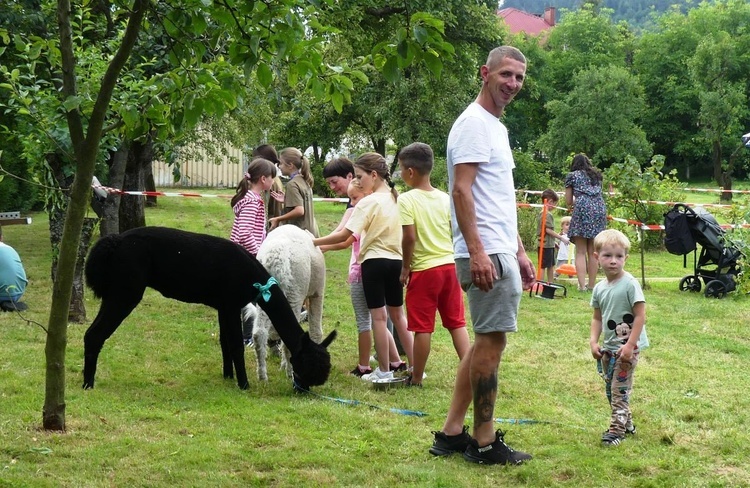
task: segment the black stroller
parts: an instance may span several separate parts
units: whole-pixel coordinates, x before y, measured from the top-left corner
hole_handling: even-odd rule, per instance
[[[687,267],[687,254],[693,251],[694,261],[694,273],[681,279],[679,286],[680,291],[698,292],[702,289],[701,278],[705,285],[705,297],[721,298],[736,288],[735,278],[741,271],[739,261],[743,256],[742,251],[727,238],[724,231],[713,216],[701,207],[691,208],[683,204],[678,203],[665,215],[665,246],[670,253],[683,256]],[[699,257],[696,243],[701,246]]]

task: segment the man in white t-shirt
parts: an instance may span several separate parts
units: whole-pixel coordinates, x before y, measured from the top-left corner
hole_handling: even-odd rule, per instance
[[[519,50],[510,46],[502,46],[492,50],[481,69],[482,87],[476,99],[455,121],[448,138],[447,157],[451,211],[457,274],[462,287],[467,294],[475,341],[469,352],[460,363],[449,412],[441,431],[436,433],[430,453],[439,456],[461,452],[467,461],[483,464],[520,464],[532,457],[528,454],[513,450],[504,441],[503,432],[494,430],[494,407],[497,395],[498,371],[508,332],[515,332],[518,307],[523,289],[530,287],[535,278],[534,265],[528,257],[518,234],[515,192],[512,171],[515,166],[506,128],[499,120],[505,108],[522,88],[526,71],[526,59]],[[474,402],[474,416],[472,436],[463,424],[468,408]]]

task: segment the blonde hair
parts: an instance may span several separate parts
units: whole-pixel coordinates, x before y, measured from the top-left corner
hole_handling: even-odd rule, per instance
[[[628,238],[621,231],[613,229],[606,229],[597,235],[594,240],[594,249],[597,253],[600,252],[602,247],[606,245],[615,245],[620,246],[625,250],[626,254],[630,251],[631,244]]]
[[[385,182],[390,188],[391,193],[395,201],[398,197],[398,192],[395,188],[395,184],[391,179],[387,163],[384,157],[378,153],[374,152],[363,153],[354,163],[354,166],[359,168],[364,171],[369,172],[375,171]]]
[[[356,179],[352,179],[349,183],[347,189],[347,195],[350,199],[355,197],[352,196],[358,194],[360,195],[366,196],[364,191],[358,183]]]
[[[572,217],[570,216],[563,216],[561,219],[561,225],[565,224],[566,223],[570,224]]]
[[[299,149],[292,147],[288,147],[281,150],[279,154],[279,158],[284,161],[293,165],[300,173],[307,184],[312,188],[314,181],[311,173],[309,161]]]

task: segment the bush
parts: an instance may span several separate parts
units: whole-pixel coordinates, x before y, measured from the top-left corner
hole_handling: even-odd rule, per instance
[[[648,166],[642,167],[635,157],[628,155],[622,163],[614,163],[604,173],[605,182],[611,184],[618,191],[613,195],[605,195],[608,213],[613,216],[638,221],[645,224],[659,225],[663,224],[663,214],[670,209],[670,205],[647,203],[651,201],[668,201],[673,202],[680,201],[684,196],[682,185],[676,176],[676,169],[666,174],[662,172],[664,164],[664,157],[659,155],[653,157]],[[663,248],[663,232],[643,232],[644,242],[639,244],[644,246],[644,250],[659,249]]]

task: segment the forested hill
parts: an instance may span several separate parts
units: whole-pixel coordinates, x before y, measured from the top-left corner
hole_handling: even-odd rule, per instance
[[[604,7],[614,10],[613,21],[625,20],[632,26],[638,26],[642,27],[648,24],[651,12],[663,13],[673,5],[680,5],[683,10],[687,9],[689,4],[695,6],[696,2],[689,0],[601,0],[587,3],[597,3]],[[500,8],[507,8],[511,7],[535,14],[542,14],[546,7],[556,7],[558,11],[558,22],[561,9],[575,10],[586,0],[503,0]]]

